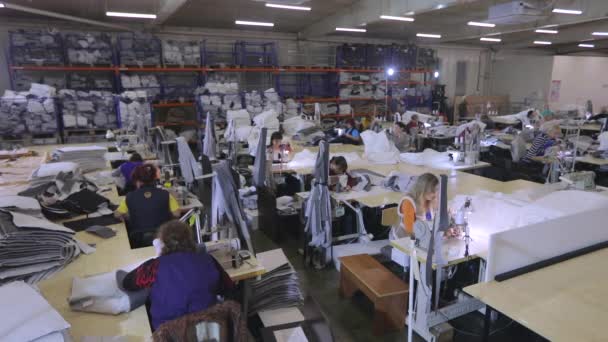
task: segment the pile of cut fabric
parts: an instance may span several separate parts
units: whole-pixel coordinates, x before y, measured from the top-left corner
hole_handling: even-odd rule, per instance
[[[71,89],[105,89],[109,90],[113,89],[113,82],[112,77],[102,73],[102,74],[95,73],[89,74],[70,73],[68,76],[68,81]],[[54,86],[60,89],[66,88],[65,83],[61,86]],[[42,83],[49,84],[48,82],[44,82]]]
[[[232,142],[241,142],[246,141],[250,134],[252,129],[250,116],[247,110],[242,109],[238,110],[229,110],[227,113],[227,118],[228,126],[224,134],[225,140]]]
[[[94,65],[98,64],[109,65],[113,65],[113,59],[111,37],[108,33],[70,33],[65,35],[65,42],[67,49],[67,54],[68,62],[72,64],[81,64]]]
[[[253,118],[254,126],[247,140],[249,147],[249,151],[251,155],[255,155],[258,146],[259,140],[260,132],[262,128],[266,128],[268,132],[267,133],[265,145],[269,145],[272,133],[279,131],[280,125],[277,112],[273,110],[269,110],[261,113],[257,115]]]
[[[129,66],[133,65],[142,66],[161,66],[161,43],[156,37],[150,34],[140,33],[125,33],[127,32],[118,34],[120,63]]]
[[[201,62],[200,46],[198,41],[183,41],[167,39],[168,40],[163,40],[162,44],[163,58],[165,65],[194,66],[200,66]]]
[[[94,170],[103,169],[107,166],[105,158],[105,153],[107,152],[107,148],[99,146],[84,146],[80,147],[62,147],[55,150],[52,154],[53,161],[62,162],[69,161],[77,164],[82,172],[86,173]]]
[[[89,92],[64,89],[59,91],[59,98],[61,99],[63,119],[63,124],[65,128],[113,128],[117,127],[117,116],[114,97],[111,92],[103,91],[91,91]]]
[[[111,215],[115,208],[108,199],[98,194],[97,195],[98,187],[80,174],[77,164],[69,162],[54,163],[42,164],[32,175],[30,187],[20,192],[19,195],[34,198],[39,202],[43,212],[47,217],[55,219],[68,218],[83,214],[89,215],[93,217]]]
[[[0,323],[0,340],[5,341],[13,341],[56,342],[71,341],[68,330],[71,326],[60,315],[43,297],[33,286],[20,281],[16,281],[0,287],[0,316],[4,318]]]
[[[299,280],[296,272],[285,256],[281,249],[262,253],[258,253],[256,257],[261,264],[266,268],[267,272],[258,280],[251,282],[252,293],[250,298],[249,315],[253,315],[261,311],[299,306],[303,303],[303,297],[299,285]]]
[[[74,231],[46,220],[0,208],[0,249],[2,253],[0,257],[0,283],[5,283],[20,280],[33,284],[47,278],[62,269],[77,257],[82,252],[90,253],[94,250],[90,247],[78,242],[74,237]]]
[[[152,74],[134,74],[130,76],[123,73],[120,79],[122,87],[126,90],[139,90],[145,88],[147,95],[151,98],[156,98],[160,96],[161,92],[161,88],[160,83],[156,75]]]
[[[42,84],[32,83],[29,92],[15,92],[7,89],[0,101],[0,134],[52,133],[56,132],[58,128],[57,119],[57,112],[54,99],[55,93],[55,88]]]
[[[450,157],[448,152],[439,152],[432,149],[426,149],[422,152],[418,153],[405,153],[401,154],[399,158],[402,162],[411,164],[419,166],[426,166],[438,169],[449,169],[453,165],[450,161]]]

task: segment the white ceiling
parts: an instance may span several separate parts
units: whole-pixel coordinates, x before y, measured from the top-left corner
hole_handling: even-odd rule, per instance
[[[497,49],[510,48],[528,48],[548,50],[557,53],[572,53],[589,50],[577,47],[579,43],[596,44],[596,51],[608,51],[608,37],[595,37],[590,34],[596,31],[608,31],[608,0],[526,0],[538,6],[547,6],[544,16],[526,24],[498,25],[494,28],[484,28],[468,26],[467,21],[485,21],[488,17],[488,8],[509,0],[299,0],[274,0],[281,3],[298,2],[313,9],[308,12],[266,8],[263,1],[244,0],[41,0],[0,0],[8,6],[12,4],[99,21],[141,28],[186,27],[224,29],[245,29],[234,24],[237,19],[255,21],[274,22],[276,27],[270,28],[245,27],[252,30],[298,34],[302,39],[335,35],[335,26],[367,28],[367,33],[340,33],[341,36],[419,41],[427,43],[485,46]],[[109,18],[104,15],[107,10],[159,14],[159,20],[154,22],[138,19]],[[0,11],[0,22],[5,18],[16,20],[47,19],[48,16],[28,13],[3,7]],[[414,11],[416,21],[412,23],[380,20],[379,14],[401,16],[410,11]],[[551,7],[576,8],[583,11],[582,15],[551,14]],[[547,25],[559,25],[552,28],[560,31],[558,35],[534,34],[534,28]],[[420,39],[415,36],[417,32],[442,34],[441,40]],[[499,37],[503,40],[500,44],[479,42],[481,36]],[[531,43],[535,40],[548,40],[554,43],[550,46],[540,47]]]

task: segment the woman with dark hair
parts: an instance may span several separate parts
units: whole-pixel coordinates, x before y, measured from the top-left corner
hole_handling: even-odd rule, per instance
[[[411,139],[407,132],[407,126],[402,122],[395,122],[392,133],[390,137],[392,141],[400,152],[408,152],[410,148],[411,143]]]
[[[154,238],[154,234],[160,225],[174,218],[178,218],[181,213],[178,203],[172,195],[167,191],[156,187],[156,182],[158,178],[158,170],[153,164],[142,164],[135,168],[132,175],[133,182],[137,189],[127,194],[119,206],[115,213],[116,217],[121,218],[126,220],[127,228],[132,248],[136,248],[150,246]]]
[[[362,142],[359,129],[357,129],[355,120],[354,119],[350,119],[346,121],[347,129],[344,134],[345,142],[358,145]]]
[[[291,148],[289,144],[283,144],[283,137],[282,133],[278,132],[274,132],[271,136],[271,142],[267,149],[267,153],[271,156],[273,162],[276,163],[288,162],[290,159],[290,153],[292,152]]]
[[[133,153],[127,162],[123,163],[117,170],[121,176],[122,175],[125,180],[125,184],[124,191],[126,192],[130,192],[136,189],[136,187],[132,180],[132,176],[134,169],[138,166],[143,164],[143,160],[142,156],[138,153]],[[118,174],[115,175],[118,176]]]
[[[122,286],[129,291],[134,291],[146,288],[150,288],[150,313],[153,331],[157,329],[162,323],[173,320],[191,313],[203,311],[216,304],[218,295],[224,295],[235,287],[226,273],[213,257],[206,253],[197,252],[192,232],[189,226],[177,220],[164,223],[158,231],[158,237],[160,244],[160,252],[158,257],[147,261],[125,276]]]

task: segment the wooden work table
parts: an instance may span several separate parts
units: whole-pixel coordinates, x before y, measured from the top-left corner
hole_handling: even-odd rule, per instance
[[[465,292],[478,299],[522,325],[549,340],[556,342],[597,342],[606,340],[606,326],[608,322],[608,273],[605,266],[608,255],[608,248],[572,259],[501,282],[492,281],[463,288]]]

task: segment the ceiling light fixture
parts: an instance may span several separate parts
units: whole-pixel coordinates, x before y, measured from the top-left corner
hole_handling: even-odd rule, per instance
[[[537,33],[554,34],[558,34],[558,31],[556,30],[540,29],[536,29],[535,32]]]
[[[4,8],[6,6],[2,3],[0,3],[0,8]]]
[[[403,21],[408,22],[412,22],[415,20],[414,18],[397,16],[383,15],[382,16],[381,14],[380,19],[391,20]]]
[[[410,16],[416,15],[415,14],[415,12],[413,11],[408,11],[410,12],[406,12],[405,15]]]
[[[595,36],[608,36],[608,32],[593,32],[592,35]]]
[[[136,18],[151,19],[155,19],[158,17],[154,14],[133,13],[125,12],[115,12],[107,11],[106,16],[117,17]]]
[[[595,48],[595,45],[593,44],[580,44],[577,46],[581,47],[586,48]]]
[[[583,12],[580,10],[562,9],[558,8],[554,8],[552,12],[554,13],[565,14],[581,15]]]
[[[442,36],[438,34],[431,34],[421,33],[417,33],[416,35],[417,37],[426,38],[433,38],[438,39],[442,38]]]
[[[481,40],[479,41],[494,42],[500,42],[503,40],[499,38],[493,38],[483,37],[479,39]]]
[[[491,28],[495,27],[496,25],[492,23],[488,23],[480,22],[469,21],[468,24],[470,26],[488,27]]]
[[[267,7],[283,9],[297,10],[304,11],[311,11],[311,7],[300,6],[288,5],[276,4],[270,3],[266,3],[265,6]]]
[[[274,23],[263,22],[247,21],[240,20],[236,20],[235,23],[235,24],[240,25],[257,26],[274,27]]]
[[[360,32],[365,33],[367,31],[366,29],[350,28],[336,27],[335,29],[336,31],[353,32]]]
[[[552,43],[548,41],[535,41],[532,43],[539,45],[551,45]]]

